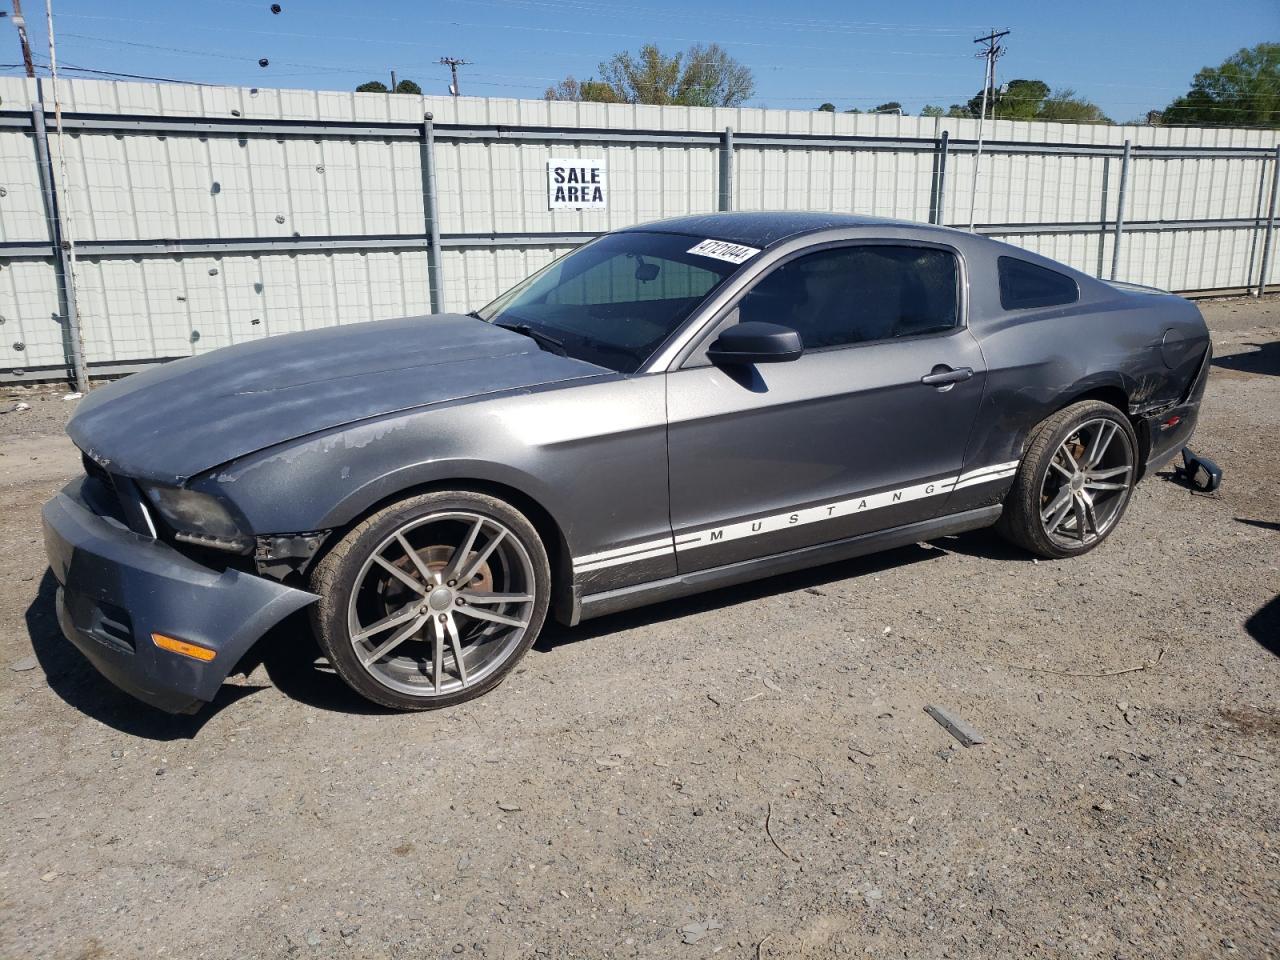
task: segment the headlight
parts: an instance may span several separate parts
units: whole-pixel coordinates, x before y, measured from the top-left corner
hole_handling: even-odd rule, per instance
[[[186,489],[160,486],[144,486],[145,493],[163,519],[173,530],[178,540],[219,549],[246,552],[254,545],[252,538],[242,531],[226,506],[213,496]]]

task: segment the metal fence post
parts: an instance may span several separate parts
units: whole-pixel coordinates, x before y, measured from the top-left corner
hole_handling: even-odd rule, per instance
[[[937,168],[934,207],[932,223],[939,225],[944,225],[944,216],[946,192],[946,170],[949,151],[949,132],[943,129],[937,143],[936,154],[936,164]]]
[[[429,290],[431,313],[444,312],[443,282],[438,208],[433,114],[426,112],[421,135],[421,164],[423,183],[424,213],[428,235],[429,275]]]
[[[1110,276],[1110,280],[1116,280],[1118,276],[1121,244],[1124,226],[1124,215],[1127,192],[1127,184],[1131,155],[1131,141],[1126,139],[1124,143],[1118,190],[1116,217],[1113,230],[1113,255]]]
[[[1261,297],[1265,292],[1274,244],[1275,221],[1277,214],[1277,203],[1280,198],[1280,146],[1277,146],[1273,162],[1273,173],[1268,216],[1265,231],[1260,273],[1256,296]]]
[[[733,128],[727,125],[722,136],[720,159],[719,182],[719,211],[733,211],[734,139]]]
[[[47,127],[44,109],[40,103],[32,103],[32,122],[46,215],[55,252],[54,264],[62,313],[66,320],[65,338],[76,389],[85,393],[89,388],[89,380],[83,347],[71,261],[64,234],[56,187],[57,180],[49,148]]]

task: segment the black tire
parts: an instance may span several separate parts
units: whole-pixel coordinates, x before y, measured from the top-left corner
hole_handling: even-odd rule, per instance
[[[1100,545],[1116,527],[1127,508],[1137,476],[1137,437],[1129,420],[1121,410],[1100,400],[1080,401],[1052,415],[1034,429],[996,529],[1008,540],[1042,558],[1058,559],[1084,554]],[[1100,473],[1113,474],[1103,479],[1089,481],[1092,471],[1082,470],[1084,477],[1072,481],[1061,467],[1073,465],[1068,456],[1079,441],[1086,454],[1088,445],[1098,434],[1094,431],[1103,431],[1110,438],[1104,449],[1106,467],[1094,468]],[[1061,522],[1075,526],[1074,540],[1059,528],[1050,529],[1051,516],[1047,522],[1041,511],[1057,504],[1063,495],[1071,502],[1064,506],[1071,513]],[[1106,495],[1106,522],[1096,516],[1102,511],[1080,507],[1081,518],[1075,515],[1077,500],[1072,483],[1078,483],[1092,502]],[[1123,456],[1129,465],[1128,474],[1117,474]],[[1123,489],[1094,489],[1118,485],[1123,481]],[[1114,433],[1104,426],[1104,422],[1114,424]],[[1065,444],[1069,447],[1066,455],[1061,452]]]
[[[448,707],[480,696],[498,686],[534,642],[545,622],[550,596],[550,568],[544,545],[530,521],[508,504],[488,495],[467,491],[440,491],[414,496],[387,507],[358,524],[330,549],[312,571],[311,588],[321,599],[310,608],[318,644],[339,676],[358,694],[382,706],[408,711]],[[428,582],[426,572],[447,577],[455,562],[463,575],[478,557],[483,572],[451,589],[453,598],[437,596],[447,592],[445,582]],[[377,647],[417,624],[422,626],[370,664],[362,659],[377,654]],[[493,614],[525,622],[522,632],[489,619]],[[517,603],[496,603],[494,596],[513,597],[519,594],[530,598]],[[392,577],[384,568],[388,560],[406,575]],[[466,592],[487,577],[490,590]],[[509,593],[491,590],[505,576]],[[407,617],[392,627],[377,627],[377,623]],[[453,664],[446,685],[441,682],[447,668],[440,664]],[[416,561],[400,544],[414,546]],[[455,530],[457,543],[444,543]],[[364,628],[357,634],[351,623]],[[486,548],[489,538],[499,542]]]

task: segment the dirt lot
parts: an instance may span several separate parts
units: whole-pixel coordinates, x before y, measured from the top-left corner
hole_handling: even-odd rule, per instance
[[[448,712],[400,717],[369,710],[322,667],[303,632],[282,631],[259,667],[194,718],[154,714],[104,683],[57,633],[38,525],[38,508],[78,467],[60,426],[75,402],[31,397],[32,410],[0,415],[0,802],[0,957],[26,957],[775,957],[1260,957],[1280,955],[1280,485],[1280,300],[1204,303],[1219,353],[1195,446],[1224,464],[1228,479],[1219,497],[1196,496],[1162,476],[1143,483],[1121,528],[1104,548],[1074,562],[1032,562],[985,534],[960,537],[547,633],[511,680],[485,699]],[[944,704],[986,733],[988,743],[964,750],[923,709]]]

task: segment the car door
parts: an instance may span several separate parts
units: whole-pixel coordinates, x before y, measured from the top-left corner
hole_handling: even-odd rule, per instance
[[[727,309],[699,350],[668,376],[668,440],[671,512],[679,572],[686,573],[938,517],[957,476],[983,389],[984,367],[979,346],[964,325],[963,269],[958,253],[947,246],[898,242],[834,244],[800,253],[775,265]],[[751,320],[777,323],[800,331],[805,354],[789,362],[717,367],[706,360],[705,348],[726,325]]]

